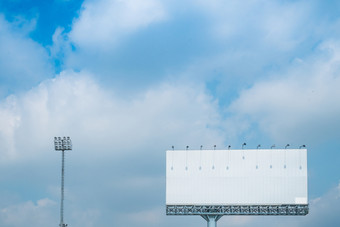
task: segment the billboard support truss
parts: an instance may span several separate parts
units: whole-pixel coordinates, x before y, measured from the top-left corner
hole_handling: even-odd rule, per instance
[[[206,206],[201,206],[195,205],[191,206],[185,205],[166,205],[166,215],[196,215],[207,216],[212,215],[216,216],[225,215],[290,215],[294,216],[299,215],[307,215],[309,211],[308,205],[236,205]]]

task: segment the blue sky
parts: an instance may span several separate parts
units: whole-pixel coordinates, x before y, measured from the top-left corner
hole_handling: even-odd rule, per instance
[[[0,151],[1,155],[0,164],[0,226],[10,227],[29,226],[56,226],[59,218],[60,154],[53,150],[53,136],[71,135],[75,149],[66,155],[66,181],[65,220],[70,226],[80,227],[125,225],[142,227],[159,226],[205,226],[204,219],[197,217],[166,217],[165,212],[165,150],[172,146],[181,149],[188,145],[192,148],[211,147],[224,148],[230,144],[237,149],[246,141],[248,148],[255,148],[259,143],[265,148],[275,144],[278,149],[289,143],[293,149],[305,143],[308,149],[310,213],[307,217],[222,217],[218,226],[268,226],[274,223],[278,226],[339,226],[340,218],[335,214],[340,212],[340,132],[340,18],[338,1],[267,1],[261,0],[229,1],[215,0],[209,1],[95,0],[0,0]]]

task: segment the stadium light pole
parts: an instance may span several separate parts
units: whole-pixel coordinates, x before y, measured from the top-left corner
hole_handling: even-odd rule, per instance
[[[62,163],[61,182],[61,196],[60,215],[60,222],[59,226],[62,227],[67,227],[68,225],[69,224],[65,224],[63,219],[64,203],[64,179],[65,165],[64,167],[65,151],[68,150],[72,150],[72,143],[70,137],[54,137],[54,143],[56,152],[57,151],[62,151]]]

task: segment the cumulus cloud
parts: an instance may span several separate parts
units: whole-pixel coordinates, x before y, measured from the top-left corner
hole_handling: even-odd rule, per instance
[[[114,0],[102,0],[98,1],[84,1],[79,18],[74,21],[69,37],[74,44],[80,48],[89,49],[93,51],[98,51],[99,48],[102,51],[111,50],[115,46],[117,41],[126,35],[148,26],[151,24],[164,20],[166,16],[166,12],[161,3],[161,2],[153,0],[139,1],[130,0],[126,1]]]
[[[35,22],[34,21],[26,21],[22,19],[9,23],[1,13],[0,16],[0,49],[2,50],[0,53],[0,78],[2,82],[0,86],[0,94],[2,97],[21,89],[29,89],[39,83],[43,79],[52,75],[52,69],[49,63],[49,59],[47,51],[39,44],[28,37],[29,32],[33,30]]]
[[[1,124],[0,133],[0,137],[1,145],[0,145],[2,152],[4,159],[11,159],[16,157],[15,145],[14,138],[14,134],[16,129],[20,123],[20,119],[18,115],[17,114],[15,106],[16,106],[15,98],[11,96],[10,95],[4,102],[0,104],[0,126]]]
[[[332,188],[324,195],[318,198],[313,199],[310,203],[310,215],[306,219],[301,226],[308,226],[315,227],[323,225],[324,226],[336,226],[340,225],[340,220],[337,214],[339,214],[340,210],[340,182],[338,185]]]
[[[148,58],[134,53],[134,49],[140,47],[140,43],[136,46],[129,44],[129,41],[142,32],[152,28],[162,22],[167,20],[168,15],[165,7],[161,1],[151,0],[141,1],[127,0],[129,1],[113,0],[108,0],[92,1],[84,1],[79,12],[79,16],[74,18],[70,31],[61,28],[57,28],[53,36],[53,43],[49,49],[58,66],[61,70],[66,69],[85,70],[90,71],[98,77],[104,79],[105,83],[112,82],[111,86],[118,90],[121,87],[115,83],[123,81],[125,87],[134,87],[128,91],[132,93],[134,89],[139,87],[145,81],[148,76],[141,73],[132,77],[131,72],[139,71],[131,65],[143,65],[140,61],[136,62],[136,59],[140,58],[147,62]],[[133,53],[133,57],[127,56],[124,58],[123,54]],[[125,68],[126,63],[130,65]]]
[[[13,226],[17,227],[22,226],[31,226],[29,227],[37,226],[41,226],[52,227],[57,223],[57,219],[52,216],[54,216],[52,212],[58,210],[54,208],[58,207],[57,206],[56,202],[46,198],[37,201],[36,203],[29,201],[19,204],[12,205],[4,208],[0,208],[0,225],[6,227]]]
[[[297,59],[291,68],[281,75],[257,82],[252,88],[242,91],[239,98],[235,100],[229,108],[229,110],[239,117],[250,125],[256,124],[276,141],[305,141],[311,144],[316,140],[320,143],[328,139],[338,139],[339,117],[340,109],[338,103],[340,96],[339,58],[339,42],[328,41],[321,45],[317,54],[304,60]]]
[[[132,225],[137,225],[138,221],[143,221],[144,226],[157,225],[160,221],[154,211],[155,207],[163,206],[165,185],[164,176],[164,168],[165,151],[173,145],[177,148],[183,148],[187,145],[198,148],[202,144],[207,147],[216,144],[221,147],[225,138],[219,127],[220,118],[217,108],[217,103],[205,92],[203,87],[193,84],[162,84],[137,95],[128,97],[117,96],[114,91],[104,89],[96,82],[91,74],[83,72],[64,71],[54,79],[48,79],[25,94],[14,96],[2,102],[0,114],[13,122],[5,124],[6,128],[0,136],[3,141],[12,141],[11,152],[7,145],[0,150],[2,157],[1,162],[4,169],[14,169],[20,165],[20,170],[15,171],[0,181],[16,182],[11,190],[15,195],[25,183],[25,191],[20,194],[23,199],[44,194],[52,200],[58,201],[59,173],[60,154],[53,151],[53,136],[70,135],[73,141],[73,151],[66,153],[66,203],[71,214],[77,211],[67,223],[84,227],[81,217],[88,214],[94,219],[88,226],[93,226],[98,223],[105,224],[122,222],[118,214],[129,210]],[[26,185],[27,177],[35,184]],[[141,219],[145,211],[146,219]],[[17,155],[9,157],[13,152]]]
[[[2,103],[1,112],[2,116],[6,117],[6,126],[2,130],[7,141],[16,140],[17,148],[15,152],[23,152],[20,144],[26,144],[32,140],[46,140],[46,144],[36,145],[43,147],[49,144],[49,140],[55,135],[62,134],[74,135],[74,140],[86,140],[90,143],[85,146],[99,147],[103,153],[112,151],[107,149],[110,143],[114,143],[117,150],[133,150],[151,143],[155,146],[171,143],[178,144],[184,147],[186,143],[194,143],[195,139],[201,138],[205,141],[222,141],[218,131],[219,114],[216,108],[217,103],[204,93],[204,89],[197,89],[193,86],[163,84],[156,88],[148,90],[144,93],[126,99],[116,96],[113,92],[103,89],[95,82],[90,74],[69,72],[63,72],[57,78],[46,81],[22,96],[12,96]]]
[[[247,47],[257,45],[265,46],[268,48],[274,48],[278,50],[291,50],[302,41],[307,38],[305,33],[301,31],[312,29],[311,25],[312,21],[308,21],[315,5],[303,1],[289,2],[272,1],[270,2],[261,0],[251,1],[227,1],[215,0],[210,2],[198,1],[198,5],[202,7],[201,10],[208,14],[212,21],[212,30],[216,38],[226,41],[233,39],[239,39],[239,43],[243,45],[247,42]],[[248,35],[250,32],[252,37],[249,39]]]
[[[226,90],[236,90],[244,85],[251,85],[257,78],[266,76],[271,69],[275,70],[290,62],[292,56],[298,56],[303,52],[309,51],[325,34],[324,29],[332,27],[323,25],[324,18],[315,13],[317,5],[313,3],[303,1],[287,2],[271,2],[259,0],[253,1],[189,1],[184,3],[176,1],[102,1],[85,1],[79,15],[74,21],[70,33],[64,32],[57,28],[54,38],[54,49],[61,49],[63,54],[57,54],[63,59],[65,67],[88,70],[115,86],[116,82],[135,88],[167,76],[178,77],[182,68],[196,69],[194,73],[189,72],[191,80],[208,79],[212,78],[220,82],[219,95],[227,96]]]

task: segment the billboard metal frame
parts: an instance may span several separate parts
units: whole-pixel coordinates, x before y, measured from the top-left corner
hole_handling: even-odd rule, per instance
[[[204,205],[200,206],[196,205],[166,205],[166,214],[169,215],[290,215],[295,216],[300,215],[307,215],[309,211],[308,203],[307,205],[223,205],[219,206],[213,205],[214,206],[208,205]]]

